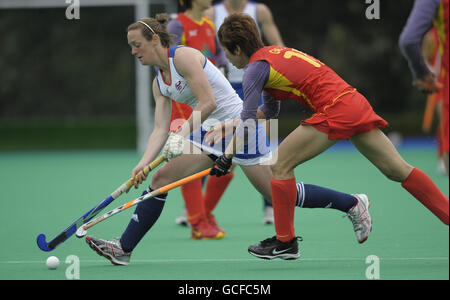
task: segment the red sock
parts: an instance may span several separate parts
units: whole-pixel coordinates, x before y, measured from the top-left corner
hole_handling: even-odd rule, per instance
[[[208,177],[204,197],[204,202],[206,213],[211,213],[214,209],[234,176],[234,173],[230,173],[220,177],[212,176]]]
[[[426,207],[444,223],[444,224],[449,225],[449,200],[439,189],[429,177],[429,176],[422,171],[416,168],[414,168],[408,176],[402,183],[402,187],[406,189],[410,193]]]
[[[204,217],[205,215],[204,205],[202,193],[202,183],[201,179],[198,179],[186,184],[181,186],[181,190],[185,203],[188,217],[187,219],[190,224],[196,224],[200,218]]]
[[[283,242],[291,241],[295,237],[294,220],[294,216],[297,193],[296,181],[295,177],[287,180],[281,180],[271,179],[271,186],[272,198],[274,213],[274,218],[276,235],[279,240]]]

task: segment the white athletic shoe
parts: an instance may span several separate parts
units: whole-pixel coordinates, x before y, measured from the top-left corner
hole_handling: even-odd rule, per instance
[[[100,255],[110,260],[112,264],[117,265],[122,265],[124,266],[129,264],[130,260],[131,252],[127,252],[123,250],[118,238],[116,238],[111,241],[100,239],[90,236],[86,236],[86,241],[89,246]]]
[[[175,223],[178,225],[185,226],[190,226],[189,222],[187,220],[187,212],[186,208],[183,208],[183,209],[180,216],[175,219]]]
[[[346,217],[347,215],[353,225],[357,240],[360,244],[364,243],[368,238],[369,235],[372,230],[372,220],[369,211],[370,202],[368,197],[364,194],[351,194],[356,198],[358,202],[355,206],[348,211]]]
[[[266,206],[264,210],[263,224],[274,224],[274,218],[273,207],[269,206]]]

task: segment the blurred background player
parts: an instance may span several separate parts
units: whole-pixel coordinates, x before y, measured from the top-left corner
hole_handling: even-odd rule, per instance
[[[399,45],[403,54],[408,61],[413,77],[413,83],[419,90],[428,94],[433,93],[438,93],[442,88],[443,94],[443,100],[441,114],[441,126],[440,126],[443,157],[448,176],[449,164],[448,158],[449,144],[449,78],[448,74],[449,68],[448,64],[449,62],[449,0],[415,0],[414,5],[399,39]],[[434,25],[438,33],[439,45],[439,50],[442,57],[441,66],[441,73],[436,76],[443,78],[443,86],[438,81],[433,73],[428,67],[422,52],[422,41],[425,35]]]
[[[211,6],[213,0],[180,0],[180,5],[184,8],[184,12],[180,12],[175,19],[171,20],[167,27],[169,33],[173,35],[173,45],[185,45],[200,50],[208,59],[220,69],[225,68],[227,63],[223,50],[218,44],[213,22],[207,17],[203,15],[205,10]],[[178,224],[183,225],[191,224],[191,231],[202,232],[199,239],[210,238],[216,236],[221,232],[225,234],[224,230],[218,226],[212,211],[220,199],[235,174],[231,173],[221,178],[213,177],[208,178],[204,196],[203,193],[203,180],[197,180],[182,186],[181,191],[185,204],[185,208],[180,216],[174,221]],[[175,131],[190,117],[192,110],[188,104],[176,102],[172,99],[172,118],[171,131]],[[209,199],[207,208],[205,206],[205,199]],[[199,235],[192,235],[193,238]],[[211,204],[214,203],[213,208]]]
[[[260,34],[262,34],[262,38],[272,45],[284,46],[282,38],[273,18],[272,13],[268,7],[264,4],[246,0],[224,0],[215,4],[204,13],[214,21],[214,23],[217,31],[223,21],[230,13],[245,13],[252,17],[256,21]],[[227,76],[230,82],[240,97],[240,98],[244,100],[244,95],[242,87],[243,70],[238,69],[230,63],[228,61],[227,72],[228,70]],[[264,211],[263,224],[273,224],[273,208],[271,202],[267,201],[267,199],[263,199],[263,207]]]
[[[436,141],[436,146],[438,162],[437,170],[439,174],[447,174],[443,155],[442,132],[442,122],[441,118],[443,98],[443,88],[439,92],[428,94],[422,124],[422,131],[428,134],[431,132],[435,115],[437,116],[438,122],[435,135]],[[440,84],[444,85],[445,73],[442,69],[442,57],[440,51],[440,46],[438,34],[435,26],[424,36],[422,47],[422,51],[426,62]]]
[[[299,255],[294,225],[294,214],[299,195],[294,170],[297,166],[319,155],[342,139],[349,139],[359,151],[389,179],[397,182],[445,224],[449,225],[449,201],[428,175],[422,171],[410,165],[403,159],[390,141],[379,128],[387,126],[387,122],[375,113],[366,98],[342,79],[330,68],[315,58],[295,49],[275,46],[265,47],[259,37],[254,20],[244,14],[233,14],[226,18],[218,33],[219,40],[229,61],[239,68],[245,68],[244,81],[245,98],[241,119],[268,119],[276,117],[279,112],[265,110],[264,107],[274,105],[282,100],[294,99],[315,113],[304,121],[282,141],[275,154],[276,159],[271,166],[273,177],[271,181],[271,189],[274,211],[276,236],[249,247],[249,252],[258,257],[270,259],[280,257],[278,253],[291,253],[293,258]],[[217,159],[216,165],[222,166],[219,171],[226,173],[226,162],[233,158],[234,149],[229,147],[225,153]],[[264,91],[264,105],[258,108],[259,96]],[[236,131],[235,138],[242,128],[240,124]],[[242,141],[234,140],[242,145]]]

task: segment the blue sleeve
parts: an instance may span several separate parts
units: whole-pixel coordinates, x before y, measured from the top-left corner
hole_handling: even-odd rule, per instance
[[[399,38],[399,46],[408,63],[414,78],[422,78],[431,71],[428,67],[422,54],[422,48],[421,48],[423,36],[430,30],[433,25],[433,20],[440,4],[440,0],[415,0],[414,4],[405,26]]]
[[[268,80],[270,72],[270,68],[269,64],[265,61],[257,61],[249,64],[245,69],[243,80],[242,84],[244,93],[244,98],[243,109],[241,113],[241,120],[256,119],[257,112],[259,105],[260,98],[263,91],[264,87]]]
[[[173,43],[174,45],[178,45],[180,44],[183,33],[183,27],[181,23],[178,19],[174,19],[170,21],[167,26],[167,29],[170,34],[174,35],[173,39]]]
[[[218,40],[217,35],[215,37],[216,48],[216,52],[215,59],[217,68],[218,67],[222,67],[227,66],[228,61],[226,58],[225,53]]]
[[[266,117],[266,119],[269,119],[277,117],[279,113],[280,109],[280,101],[268,95],[267,93],[263,92],[263,104],[260,108]]]

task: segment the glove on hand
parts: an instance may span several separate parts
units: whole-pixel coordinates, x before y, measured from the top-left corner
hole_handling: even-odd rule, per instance
[[[162,155],[168,160],[174,158],[183,154],[184,144],[184,137],[181,136],[172,132],[171,132],[163,148]]]
[[[232,165],[232,159],[225,157],[225,155],[223,155],[216,159],[216,160],[210,172],[210,175],[214,175],[218,177],[220,177],[229,173],[230,173],[230,169]]]

